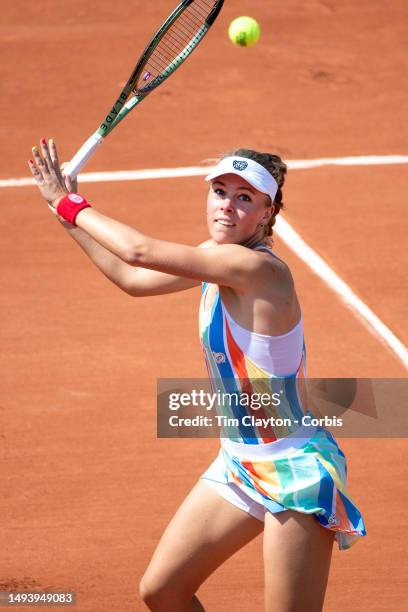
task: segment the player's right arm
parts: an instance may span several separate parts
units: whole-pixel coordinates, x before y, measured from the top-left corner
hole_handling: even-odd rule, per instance
[[[131,266],[102,246],[84,231],[58,217],[61,224],[100,271],[112,282],[125,292],[134,297],[142,297],[159,295],[182,291],[192,288],[200,284],[198,281],[152,270]],[[61,174],[61,178],[70,192],[77,192],[77,180]],[[57,169],[59,165],[56,151],[54,147],[52,152],[55,158]],[[63,173],[67,163],[63,163],[61,167]],[[209,246],[210,240],[199,246]]]
[[[128,264],[99,244],[85,232],[79,228],[62,221],[62,224],[70,235],[96,266],[108,279],[128,294],[134,297],[145,297],[183,291],[200,285],[199,281],[144,268],[138,268]],[[205,247],[209,241],[199,246]]]

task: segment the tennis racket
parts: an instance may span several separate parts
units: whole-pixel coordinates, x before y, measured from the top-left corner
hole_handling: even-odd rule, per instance
[[[108,114],[94,134],[86,141],[68,164],[64,167],[64,174],[72,178],[76,177],[80,170],[96,151],[104,140],[123,119],[126,115],[177,70],[199,44],[211,27],[218,15],[223,5],[224,0],[185,0],[180,3],[163,24],[153,37],[145,49],[122,91]]]

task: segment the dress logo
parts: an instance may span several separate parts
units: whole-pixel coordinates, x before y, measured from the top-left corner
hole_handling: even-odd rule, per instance
[[[221,364],[226,363],[226,357],[224,353],[220,352],[213,352],[213,356],[216,364]]]
[[[239,171],[243,171],[248,167],[248,163],[245,161],[234,160],[233,163],[233,168]]]
[[[328,519],[329,526],[330,525],[335,526],[339,524],[340,521],[339,520],[334,514],[331,514]]]

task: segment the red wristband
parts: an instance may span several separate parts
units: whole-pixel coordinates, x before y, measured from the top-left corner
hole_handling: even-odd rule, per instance
[[[60,216],[73,225],[76,225],[76,218],[79,212],[86,208],[91,207],[91,206],[86,200],[86,199],[79,195],[74,193],[68,193],[61,199],[57,207],[57,211]]]

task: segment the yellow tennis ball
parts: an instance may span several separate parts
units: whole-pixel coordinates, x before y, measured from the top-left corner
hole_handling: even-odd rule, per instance
[[[251,17],[245,16],[241,16],[232,21],[229,27],[228,34],[231,41],[235,44],[240,46],[247,47],[257,43],[260,37],[261,30],[257,21]]]

